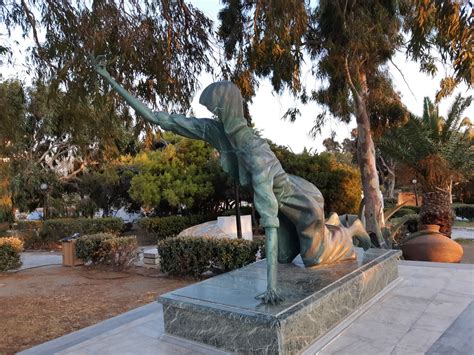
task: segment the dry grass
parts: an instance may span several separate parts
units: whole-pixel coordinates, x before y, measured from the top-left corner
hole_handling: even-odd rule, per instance
[[[80,329],[117,315],[155,300],[158,295],[192,283],[191,279],[181,279],[169,278],[156,271],[148,272],[144,276],[133,273],[120,273],[97,270],[87,270],[83,267],[69,268],[56,266],[26,270],[15,274],[0,274],[0,354],[11,354]]]

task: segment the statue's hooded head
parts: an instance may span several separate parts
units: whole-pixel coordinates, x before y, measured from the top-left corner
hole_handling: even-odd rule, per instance
[[[200,97],[199,103],[205,106],[210,111],[216,115],[219,121],[223,123],[225,131],[229,138],[233,141],[232,137],[239,133],[241,127],[242,128],[247,127],[247,123],[244,117],[243,110],[243,100],[239,89],[236,85],[229,81],[221,81],[212,84],[206,87]]]

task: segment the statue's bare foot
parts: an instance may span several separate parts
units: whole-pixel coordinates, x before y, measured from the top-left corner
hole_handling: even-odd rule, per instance
[[[280,303],[280,302],[284,301],[284,298],[278,294],[276,290],[272,289],[268,289],[267,291],[261,294],[256,296],[257,299],[261,299],[265,304],[275,305]]]

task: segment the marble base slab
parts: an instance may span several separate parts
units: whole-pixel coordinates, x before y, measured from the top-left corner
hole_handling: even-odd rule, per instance
[[[237,353],[268,354],[295,354],[303,350],[325,334],[377,294],[398,277],[397,261],[401,253],[397,251],[370,249],[366,252],[357,248],[357,260],[338,263],[330,266],[321,266],[309,269],[304,267],[299,256],[290,264],[279,264],[278,269],[278,281],[280,292],[285,299],[281,304],[273,306],[263,304],[254,297],[266,290],[266,264],[264,260],[252,264],[245,267],[171,292],[161,296],[157,301],[163,304],[165,332],[172,335],[196,341],[229,351]]]

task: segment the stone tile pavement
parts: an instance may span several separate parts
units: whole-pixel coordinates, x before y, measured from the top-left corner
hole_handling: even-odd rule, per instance
[[[383,297],[369,306],[354,320],[338,326],[338,333],[332,339],[323,339],[327,343],[321,350],[321,341],[304,351],[304,354],[389,354],[394,355],[398,354],[411,355],[427,353],[431,355],[446,354],[474,354],[474,266],[463,264],[447,264],[401,261],[399,267],[401,281],[387,292]],[[20,354],[163,354],[167,355],[196,354],[225,354],[219,350],[199,344],[165,335],[161,305],[152,303],[119,316],[30,349]]]
[[[37,267],[52,265],[62,265],[62,253],[58,252],[22,252],[21,255],[22,266],[17,270],[22,270]]]
[[[474,228],[470,227],[453,227],[452,232],[452,239],[474,239]]]

